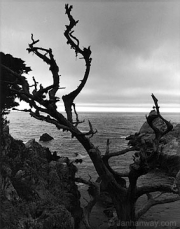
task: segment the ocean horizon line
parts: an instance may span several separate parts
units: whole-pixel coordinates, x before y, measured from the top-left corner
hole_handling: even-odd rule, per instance
[[[79,113],[149,113],[152,109],[148,111],[114,111],[110,110],[112,111],[104,110],[106,111],[100,110],[99,110],[93,111],[95,110],[89,111],[90,110],[86,111],[87,110],[76,111]],[[159,113],[174,114],[180,114],[180,111],[162,111]],[[14,110],[10,110],[10,114],[12,111],[13,113],[16,112],[25,113],[29,113],[29,112]],[[64,114],[67,112],[63,111],[57,111]]]

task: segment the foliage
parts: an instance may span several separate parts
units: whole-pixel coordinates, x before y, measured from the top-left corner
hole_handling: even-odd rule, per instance
[[[15,76],[10,72],[3,68],[1,70],[1,113],[2,115],[7,114],[9,113],[9,109],[10,109],[18,105],[18,103],[14,100],[17,98],[17,94],[12,90],[15,89],[17,90],[20,89],[17,84],[17,81]],[[5,54],[2,52],[0,52],[0,56],[1,64],[2,64],[15,72],[20,75],[25,73],[26,74],[30,71],[31,71],[30,67],[27,67],[22,59],[13,57],[13,56],[9,54]]]

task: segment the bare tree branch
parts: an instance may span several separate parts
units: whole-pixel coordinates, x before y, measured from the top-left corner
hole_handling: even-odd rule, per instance
[[[29,48],[27,48],[28,52],[33,52],[35,54],[49,65],[50,65],[49,69],[52,73],[53,79],[53,84],[52,88],[49,92],[49,98],[52,103],[54,103],[54,107],[57,101],[55,96],[57,91],[58,91],[59,87],[59,68],[56,62],[52,53],[52,49],[46,49],[39,47],[34,47],[35,44],[39,42],[39,40],[34,41],[33,34],[31,34],[32,43],[30,45],[29,43]],[[39,51],[42,51],[46,53],[44,54],[43,54]],[[49,55],[49,57],[46,56]],[[44,89],[47,90],[47,89],[48,88]]]
[[[51,85],[46,88],[44,88],[40,87],[39,91],[35,92],[34,90],[33,94],[30,93],[29,88],[29,84],[25,77],[15,72],[2,64],[1,63],[2,68],[3,68],[9,72],[11,74],[16,77],[17,81],[16,84],[21,86],[22,87],[19,91],[19,87],[18,89],[11,88],[11,90],[17,94],[18,94],[18,97],[26,102],[31,106],[29,107],[33,107],[33,106],[37,109],[42,110],[40,111],[45,112],[48,110],[38,107],[37,104],[34,102],[38,102],[41,105],[47,108],[51,108],[51,102],[48,102],[50,101],[44,99],[43,93],[47,93],[47,90],[51,89],[53,86]]]
[[[107,139],[106,146],[106,150],[105,155],[108,155],[110,151],[109,147],[110,145],[110,141],[111,140]]]
[[[67,119],[71,122],[73,122],[72,115],[72,107],[74,106],[75,109],[74,101],[85,85],[87,81],[89,75],[91,63],[91,52],[90,47],[82,49],[80,48],[79,44],[79,40],[74,36],[71,34],[75,31],[72,30],[76,25],[78,22],[79,21],[75,21],[71,14],[72,6],[70,6],[67,4],[65,6],[67,16],[68,14],[69,22],[70,22],[69,25],[66,25],[66,29],[64,33],[65,36],[67,40],[67,44],[70,44],[72,49],[74,49],[77,57],[78,54],[81,54],[83,57],[85,61],[86,67],[85,73],[83,78],[81,81],[80,85],[73,91],[68,94],[63,96],[62,98],[64,102],[65,108],[67,115]]]
[[[33,90],[37,91],[37,85],[38,83],[35,79],[33,75],[32,79],[33,77],[34,84],[28,87],[33,87],[33,85],[35,89]]]
[[[31,116],[39,120],[44,121],[45,121],[54,125],[60,130],[61,128],[64,132],[65,130],[68,131],[70,130],[67,126],[63,125],[58,122],[57,121],[57,120],[50,118],[49,114],[48,116],[44,116],[37,113],[38,112],[32,112],[31,110],[30,114]]]
[[[126,154],[126,153],[131,151],[135,151],[137,149],[134,147],[129,147],[131,148],[127,148],[123,150],[111,153],[107,153],[109,154],[105,153],[107,154],[103,155],[103,158],[107,160],[111,158],[112,157],[118,156]]]
[[[90,138],[95,134],[97,133],[97,130],[93,130],[93,128],[91,123],[88,119],[88,122],[90,130],[88,132],[84,133],[82,133],[82,135],[87,136],[91,135],[90,136],[89,138]]]
[[[143,195],[151,192],[156,192],[158,191],[170,193],[178,194],[178,192],[174,190],[172,185],[160,184],[155,184],[146,186],[145,185],[141,187],[138,187],[136,193],[136,197],[138,198]]]
[[[82,178],[76,178],[75,181],[81,183],[85,184],[89,186],[89,193],[91,197],[91,199],[88,203],[83,209],[83,213],[84,213],[83,217],[83,221],[87,229],[91,229],[92,227],[90,225],[89,220],[90,214],[100,195],[100,184],[96,182],[88,181]]]
[[[22,109],[12,108],[12,110],[20,111],[25,112],[29,112],[27,113],[31,112],[31,109]]]
[[[175,202],[180,200],[180,196],[171,197],[158,200],[153,198],[152,196],[149,196],[147,203],[140,209],[136,212],[136,220],[140,220],[138,219],[143,215],[153,206],[161,204],[170,203]]]

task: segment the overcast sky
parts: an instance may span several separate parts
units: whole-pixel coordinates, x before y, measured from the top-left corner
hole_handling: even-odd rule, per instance
[[[83,76],[85,67],[83,61],[75,57],[75,54],[66,43],[64,35],[65,26],[68,22],[64,7],[65,3],[73,4],[73,9],[72,13],[75,19],[79,20],[74,33],[80,41],[80,45],[83,47],[91,46],[92,54],[92,64],[89,79],[83,91],[75,101],[79,110],[85,109],[91,111],[95,109],[123,111],[125,108],[139,110],[137,109],[146,108],[151,109],[152,105],[151,93],[154,93],[159,100],[159,103],[163,110],[175,111],[180,110],[180,1],[142,1],[92,1],[88,0],[80,1],[35,1],[1,0],[0,6],[1,20],[1,50],[5,53],[9,53],[26,61],[27,65],[31,67],[33,71],[29,76],[30,82],[32,82],[32,76],[36,77],[37,81],[42,82],[45,86],[52,83],[51,75],[45,63],[26,51],[32,32],[34,35],[34,39],[40,39],[39,46],[46,48],[52,48],[56,60],[60,68],[61,80],[61,86],[67,89],[61,90],[58,95],[61,96],[76,88]]]

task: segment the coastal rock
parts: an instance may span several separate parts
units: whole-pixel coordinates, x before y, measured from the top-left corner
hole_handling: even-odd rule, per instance
[[[41,135],[39,141],[44,141],[42,142],[50,141],[54,139],[53,137],[46,133],[45,133]]]
[[[73,219],[70,214],[63,205],[58,205],[58,204],[45,201],[41,201],[38,205],[37,203],[36,209],[33,209],[34,213],[33,215],[26,218],[22,218],[19,222],[18,224],[19,228],[30,228],[37,229],[41,228],[46,229],[73,229],[73,225],[74,225]],[[36,218],[36,215],[39,216],[37,220]]]
[[[163,153],[165,153],[169,155],[179,155],[180,157],[180,124],[178,124],[173,128],[173,130],[171,131],[166,135],[161,139],[164,141]]]
[[[157,128],[162,131],[164,131],[166,129],[166,125],[162,119],[158,117],[154,119],[153,122],[153,123],[156,127]],[[149,134],[154,134],[154,131],[153,130],[146,121],[141,127],[139,131],[140,134],[144,133]],[[153,117],[157,115],[156,111],[155,110],[151,110],[148,116],[149,117],[153,116],[151,117]]]
[[[25,144],[21,141],[13,139],[7,130],[3,136],[1,157],[3,162],[3,167],[0,178],[1,182],[1,198],[2,209],[1,207],[2,228],[23,229],[33,228],[31,229],[45,228],[52,229],[50,228],[65,229],[78,228],[82,215],[82,210],[80,206],[80,194],[74,180],[77,169],[69,159],[64,157],[62,158],[50,152],[48,148],[43,147],[33,139],[29,141]]]
[[[1,170],[0,179],[0,184],[2,185],[2,189],[4,196],[8,199],[6,200],[12,201],[19,200],[19,197],[11,181],[10,177],[12,172],[10,168],[5,166],[2,166]]]
[[[164,135],[160,141],[160,144],[161,152],[159,156],[158,163],[158,168],[165,172],[170,176],[171,176],[175,177],[178,172],[180,169],[180,124],[176,124],[173,129],[165,135]],[[138,146],[138,144],[146,143],[147,147],[152,147],[152,143],[155,137],[154,131],[152,129],[147,122],[145,122],[140,129],[139,132],[134,134],[127,137],[126,140],[129,140],[128,144],[132,146]],[[153,121],[156,128],[157,128],[163,131],[166,127],[165,123],[159,118],[157,118]],[[149,115],[155,115],[154,111],[151,111]]]

